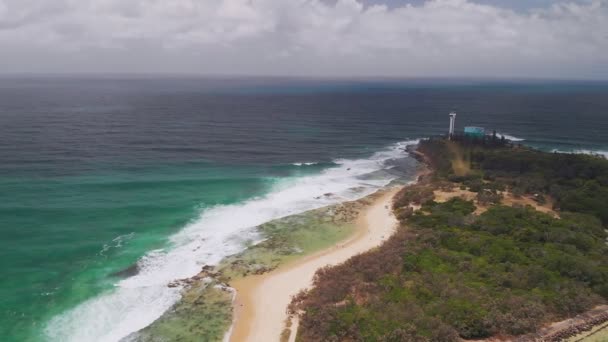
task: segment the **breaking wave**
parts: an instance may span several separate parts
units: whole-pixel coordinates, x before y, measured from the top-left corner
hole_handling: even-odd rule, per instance
[[[297,166],[309,166],[321,164],[318,162],[294,162],[296,163],[292,163],[292,165]]]
[[[600,150],[577,149],[568,151],[566,151],[557,149],[553,149],[552,152],[564,153],[585,154],[591,155],[602,156],[608,159],[608,151]]]
[[[511,141],[518,142],[523,141],[526,139],[516,137],[508,134],[497,133],[498,138],[499,137],[503,137]]]
[[[419,141],[405,141],[390,146],[364,159],[344,159],[334,160],[335,166],[322,170],[318,174],[277,180],[273,188],[266,195],[230,205],[220,205],[204,209],[199,217],[170,238],[169,247],[148,252],[138,263],[139,272],[135,275],[117,282],[114,289],[87,301],[51,320],[45,330],[47,337],[55,341],[117,341],[151,324],[180,299],[181,288],[171,288],[167,286],[172,280],[187,278],[199,273],[202,266],[218,264],[225,257],[242,251],[246,243],[260,241],[255,227],[268,221],[337,203],[360,198],[375,192],[401,176],[394,169],[400,159],[409,158],[403,151],[407,145],[415,144]]]

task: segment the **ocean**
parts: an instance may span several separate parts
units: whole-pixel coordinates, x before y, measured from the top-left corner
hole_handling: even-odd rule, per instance
[[[608,83],[573,81],[474,80],[329,80],[274,78],[251,78],[28,76],[0,77],[0,268],[0,335],[4,341],[116,341],[154,321],[179,298],[179,291],[166,286],[169,281],[192,276],[203,266],[240,251],[255,235],[255,226],[267,221],[372,193],[395,179],[411,177],[416,164],[402,150],[420,138],[447,132],[450,111],[457,110],[456,127],[481,126],[524,144],[545,150],[608,155]]]

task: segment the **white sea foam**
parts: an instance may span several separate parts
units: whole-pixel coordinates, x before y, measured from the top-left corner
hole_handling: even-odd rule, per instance
[[[585,154],[602,156],[608,159],[608,151],[598,150],[578,149],[567,151],[557,149],[553,149],[552,152],[565,153]]]
[[[139,261],[140,272],[136,275],[118,282],[114,290],[83,303],[75,308],[52,319],[46,329],[48,339],[55,341],[117,341],[145,327],[158,318],[180,298],[180,288],[170,288],[166,285],[173,280],[187,278],[197,274],[204,265],[217,263],[225,257],[243,250],[246,241],[259,241],[255,227],[268,221],[347,200],[360,198],[376,191],[397,177],[393,173],[380,171],[389,168],[388,162],[396,158],[404,158],[404,147],[418,142],[408,141],[393,145],[365,159],[351,160],[345,159],[335,160],[337,166],[325,170],[316,175],[279,180],[274,188],[267,195],[236,204],[217,206],[204,210],[197,219],[170,238],[170,248],[152,251]]]
[[[125,242],[133,238],[135,234],[136,233],[132,232],[131,233],[118,236],[111,241],[111,243],[107,243],[103,245],[102,249],[99,253],[99,255],[105,256],[105,253],[109,250],[113,248],[121,248]]]
[[[594,155],[598,155],[608,158],[608,151],[598,150],[591,150],[583,149],[579,149],[572,152],[575,152],[573,153],[587,154]]]
[[[297,166],[308,166],[320,164],[317,162],[294,162],[296,163],[292,163],[292,165]]]
[[[503,138],[516,142],[523,141],[526,139],[516,137],[508,134],[498,133],[497,132],[497,136],[500,137],[505,137]]]

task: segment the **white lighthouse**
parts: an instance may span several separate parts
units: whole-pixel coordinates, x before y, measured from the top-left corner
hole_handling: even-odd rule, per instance
[[[455,125],[456,114],[455,112],[451,112],[449,115],[450,117],[449,134],[449,138],[451,139],[454,133]]]

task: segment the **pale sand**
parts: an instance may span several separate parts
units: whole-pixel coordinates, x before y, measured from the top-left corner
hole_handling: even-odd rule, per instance
[[[546,199],[546,203],[541,205],[535,201],[529,196],[525,196],[515,197],[510,191],[504,191],[499,193],[501,193],[503,197],[500,204],[508,206],[520,205],[523,206],[532,206],[536,210],[551,215],[555,217],[559,217],[558,213],[552,209],[553,205],[552,199],[548,198]],[[458,187],[453,187],[450,191],[442,190],[434,190],[435,201],[439,203],[446,202],[452,198],[459,197],[468,201],[474,201],[476,206],[475,214],[479,215],[486,211],[490,206],[484,206],[479,204],[476,199],[477,193],[466,190],[463,190]]]
[[[237,294],[235,301],[235,321],[230,339],[234,342],[248,341],[257,342],[272,342],[280,340],[280,336],[285,327],[287,316],[286,309],[292,297],[302,290],[311,286],[313,277],[316,271],[324,266],[341,264],[351,257],[378,246],[395,232],[397,221],[392,212],[392,198],[399,189],[391,189],[374,201],[359,218],[357,231],[351,238],[328,249],[303,258],[295,262],[264,275],[247,277],[234,283]],[[290,340],[294,340],[297,321],[293,326]]]

